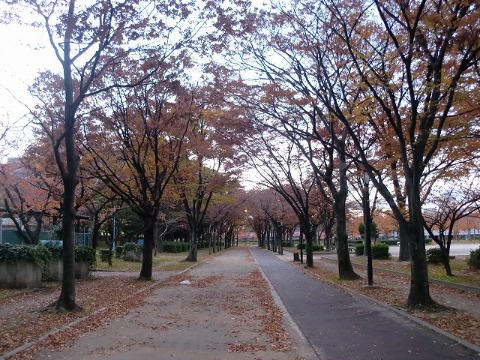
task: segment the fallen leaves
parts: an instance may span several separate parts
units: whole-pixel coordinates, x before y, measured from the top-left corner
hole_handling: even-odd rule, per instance
[[[20,294],[0,301],[0,307],[10,315],[0,317],[0,353],[6,353],[28,342],[37,341],[31,347],[13,355],[8,359],[30,359],[38,349],[58,349],[66,346],[85,332],[92,330],[142,304],[143,299],[148,292],[152,290],[152,282],[138,281],[134,278],[129,278],[122,275],[77,281],[77,303],[83,307],[83,312],[65,313],[58,313],[44,310],[55,300],[59,293],[59,285],[33,292]]]

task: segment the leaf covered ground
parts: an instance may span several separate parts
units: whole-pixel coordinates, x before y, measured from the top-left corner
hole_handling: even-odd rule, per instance
[[[0,290],[0,354],[4,354],[29,342],[33,344],[11,359],[25,359],[32,358],[36,351],[67,348],[73,340],[142,306],[146,297],[161,287],[174,289],[180,281],[187,279],[184,275],[176,275],[172,272],[162,281],[152,282],[138,281],[136,277],[113,273],[108,276],[100,276],[90,279],[77,281],[77,302],[84,310],[74,313],[57,313],[44,310],[56,300],[60,292],[60,284],[47,283],[43,288],[32,290],[7,290]],[[227,350],[232,353],[249,353],[270,350],[281,353],[289,350],[290,346],[287,333],[283,326],[281,312],[273,306],[270,291],[259,272],[252,272],[249,276],[237,279],[233,282],[222,274],[208,274],[189,278],[193,283],[193,288],[210,293],[231,287],[247,289],[253,302],[238,303],[224,291],[220,294],[226,298],[216,299],[222,304],[222,308],[236,321],[248,313],[250,320],[242,322],[247,328],[253,324],[260,324],[269,339],[267,343],[244,341],[231,342]],[[436,326],[470,343],[480,346],[480,295],[443,286],[431,285],[431,292],[433,299],[442,306],[431,309],[418,309],[409,313],[411,315]],[[327,281],[337,287],[367,296],[401,310],[407,311],[404,305],[408,294],[409,277],[378,270],[380,264],[376,263],[374,267],[374,282],[378,289],[365,289],[366,277],[364,268],[360,267],[355,269],[363,278],[355,281],[338,281],[336,263],[330,259],[315,259],[315,267],[307,270],[323,281]],[[382,267],[392,267],[405,265],[387,262]],[[475,278],[480,275],[474,272],[468,275]],[[198,297],[191,300],[197,301]]]

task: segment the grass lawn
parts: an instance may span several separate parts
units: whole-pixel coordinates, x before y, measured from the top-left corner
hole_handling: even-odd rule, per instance
[[[184,252],[182,253],[157,253],[157,255],[153,257],[153,264],[152,271],[167,271],[184,270],[196,264],[194,263],[182,261],[187,257],[188,253]],[[141,262],[135,262],[125,261],[119,258],[113,257],[111,268],[108,263],[100,260],[99,252],[97,252],[97,258],[94,270],[121,271],[136,271],[140,272],[141,268]],[[198,263],[209,256],[208,249],[198,249]]]
[[[428,264],[429,278],[461,284],[480,287],[480,271],[471,269],[468,266],[466,256],[458,256],[454,259],[450,259],[450,263],[454,276],[450,277],[446,275],[443,265],[439,264]],[[410,274],[410,262],[400,262],[395,258],[388,260],[373,260],[373,270],[383,268],[398,271],[406,274]],[[352,255],[350,260],[354,263],[357,263],[365,265],[367,264],[367,258],[363,256],[358,256]]]

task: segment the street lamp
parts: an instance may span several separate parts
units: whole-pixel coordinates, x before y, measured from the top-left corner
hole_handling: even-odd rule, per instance
[[[362,190],[363,196],[362,195],[363,201],[364,220],[365,226],[365,252],[367,256],[367,286],[373,286],[373,267],[372,263],[371,242],[371,225],[372,221],[370,213],[369,190],[369,183],[370,179],[369,174],[365,172],[363,175],[363,186]]]

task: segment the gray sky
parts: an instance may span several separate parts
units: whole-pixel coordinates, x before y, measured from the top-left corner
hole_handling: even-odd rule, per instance
[[[34,79],[37,73],[41,70],[58,66],[54,57],[51,49],[45,46],[41,49],[41,44],[46,44],[46,34],[40,30],[14,24],[5,25],[0,23],[0,47],[2,54],[0,57],[0,114],[1,122],[13,125],[13,137],[25,138],[24,133],[25,119],[21,119],[27,112],[26,108],[22,104],[22,102],[29,105],[33,104],[33,99],[29,96],[28,87]],[[16,152],[12,150],[9,155],[15,156]]]

